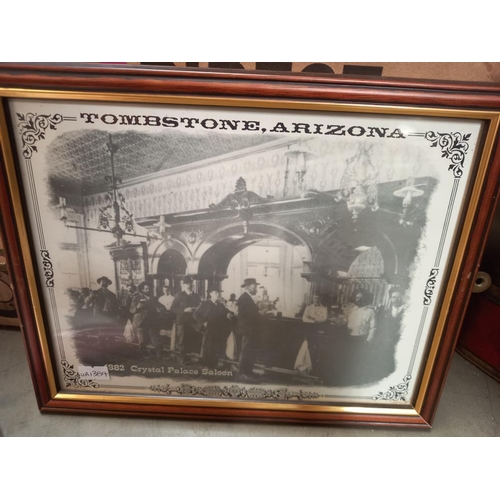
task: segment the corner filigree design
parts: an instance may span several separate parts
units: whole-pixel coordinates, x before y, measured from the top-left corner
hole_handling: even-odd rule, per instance
[[[45,138],[45,133],[46,129],[56,130],[56,125],[60,124],[64,119],[61,114],[47,115],[38,115],[35,113],[29,113],[25,114],[16,113],[20,123],[18,125],[21,136],[23,149],[23,157],[26,159],[30,159],[33,153],[38,151],[35,143],[40,140]]]
[[[374,400],[399,401],[406,401],[406,397],[408,396],[408,392],[409,384],[411,379],[411,375],[407,375],[403,378],[403,382],[395,386],[391,386],[386,392],[380,392],[376,395],[371,398]]]
[[[423,304],[427,306],[431,304],[435,286],[436,286],[436,278],[439,272],[439,268],[432,268],[429,277],[427,281],[424,293]]]
[[[455,178],[461,178],[463,171],[465,156],[469,148],[468,140],[472,134],[467,134],[463,135],[459,132],[449,133],[438,133],[430,131],[425,134],[425,138],[432,143],[430,147],[440,147],[442,152],[442,157],[444,157],[451,160],[448,170],[452,170]]]
[[[81,380],[80,376],[76,370],[75,370],[73,365],[69,364],[66,360],[62,360],[61,363],[63,367],[64,373],[64,380],[66,384],[66,387],[72,387],[76,388],[83,387],[98,388],[101,386],[92,380]]]
[[[311,399],[315,399],[320,397],[319,393],[299,390],[297,391],[291,391],[287,389],[267,389],[256,387],[245,388],[236,385],[220,387],[218,386],[210,386],[202,387],[186,384],[182,384],[178,386],[167,385],[153,385],[149,387],[149,390],[167,395],[195,396],[216,397],[224,397],[236,399],[259,399],[290,400],[295,399],[300,400]]]
[[[45,279],[46,287],[50,288],[54,288],[54,275],[53,266],[48,250],[39,250],[42,258],[42,262]]]

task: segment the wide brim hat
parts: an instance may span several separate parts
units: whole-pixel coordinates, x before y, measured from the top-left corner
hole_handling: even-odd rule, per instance
[[[193,280],[190,276],[184,276],[181,281],[181,283],[186,284],[190,284],[194,281]]]
[[[102,280],[103,281],[107,282],[108,285],[111,285],[112,283],[112,281],[108,278],[105,276],[103,276],[97,279],[97,281],[98,284],[101,284]]]
[[[217,289],[219,288],[212,287],[210,288],[208,288],[207,294],[211,294],[210,293],[215,291],[219,293],[221,293],[224,291],[222,290]]]
[[[245,278],[243,285],[242,283],[241,287],[246,287],[246,286],[254,284],[255,285],[259,285],[261,284],[257,282],[256,279],[252,278],[247,278],[246,280]]]

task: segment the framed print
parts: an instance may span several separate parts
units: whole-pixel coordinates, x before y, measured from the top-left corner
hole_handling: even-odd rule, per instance
[[[494,208],[499,176],[498,143],[500,96],[498,87],[398,80],[367,80],[318,76],[122,67],[18,65],[0,65],[2,173],[2,213],[18,307],[40,409],[47,412],[112,413],[130,415],[416,426],[430,427],[444,382]]]

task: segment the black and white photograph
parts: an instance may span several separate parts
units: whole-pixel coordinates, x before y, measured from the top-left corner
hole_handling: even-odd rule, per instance
[[[482,120],[470,119],[328,109],[279,109],[191,104],[187,97],[185,104],[111,103],[10,99],[9,109],[34,237],[39,281],[43,291],[55,367],[68,392],[100,394],[123,394],[331,404],[344,402],[405,404],[413,395],[435,321],[436,299],[447,286],[443,277],[452,258],[455,230],[460,219],[482,131]]]

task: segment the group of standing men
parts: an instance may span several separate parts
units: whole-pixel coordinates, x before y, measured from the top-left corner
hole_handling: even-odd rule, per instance
[[[209,367],[216,367],[220,358],[224,357],[226,349],[226,342],[231,332],[235,335],[236,343],[236,355],[239,359],[239,374],[242,379],[253,377],[253,369],[258,347],[258,336],[261,329],[261,316],[259,308],[254,299],[257,293],[258,282],[252,278],[245,279],[241,288],[245,289],[237,301],[233,295],[226,304],[222,302],[219,291],[214,288],[209,290],[207,300],[202,302],[199,296],[192,291],[192,279],[186,276],[182,281],[182,291],[176,295],[172,303],[171,310],[175,315],[176,343],[180,362],[185,364],[187,352],[192,338],[201,332],[203,333],[202,354],[202,363]]]
[[[239,371],[242,379],[252,376],[258,345],[258,336],[261,329],[261,316],[259,307],[255,300],[259,283],[253,278],[245,279],[242,285],[244,290],[238,300],[234,293],[228,302],[222,300],[219,289],[213,288],[208,290],[207,300],[202,301],[200,296],[193,291],[193,279],[186,275],[181,281],[181,291],[174,296],[166,284],[163,289],[163,295],[156,299],[153,295],[151,285],[144,281],[137,286],[131,285],[126,294],[117,299],[116,295],[107,288],[112,284],[110,279],[104,276],[97,280],[100,288],[94,291],[81,290],[75,317],[79,328],[97,328],[102,337],[123,327],[125,338],[130,342],[138,343],[143,356],[149,357],[148,345],[152,343],[158,358],[164,357],[165,332],[172,332],[175,337],[175,354],[180,364],[190,363],[188,354],[194,350],[199,351],[200,336],[202,340],[201,348],[202,362],[206,367],[216,367],[220,359],[225,356],[228,337],[233,332],[235,341],[233,359],[239,359]]]
[[[180,364],[190,363],[188,353],[198,345],[198,340],[202,334],[201,354],[203,365],[214,369],[221,358],[225,356],[227,339],[232,332],[236,337],[236,355],[239,359],[239,372],[242,379],[252,377],[258,346],[258,335],[261,329],[261,317],[258,306],[254,300],[259,283],[253,278],[246,278],[242,286],[245,290],[236,302],[234,294],[227,303],[223,303],[218,289],[212,288],[208,290],[207,300],[202,301],[200,296],[193,291],[193,279],[186,275],[181,282],[181,291],[172,297],[168,287],[164,287],[164,295],[159,298],[156,305],[150,297],[148,284],[139,285],[138,293],[132,298],[130,309],[132,324],[137,333],[139,344],[145,353],[148,337],[155,347],[163,349],[159,333],[165,326],[165,320],[171,318],[175,335],[176,356]],[[158,303],[165,309],[158,308]]]
[[[73,292],[72,296],[75,306],[75,326],[80,329],[85,328],[97,327],[102,331],[109,329],[116,325],[117,317],[119,310],[119,304],[116,295],[107,288],[113,283],[108,277],[104,276],[96,280],[100,287],[96,290],[92,290],[86,286],[77,292]]]
[[[295,369],[304,373],[317,375],[323,380],[328,380],[333,384],[343,385],[347,381],[351,383],[365,383],[380,379],[391,374],[395,369],[395,351],[401,336],[401,330],[405,307],[402,290],[394,285],[389,292],[386,305],[377,307],[373,306],[373,295],[363,288],[356,289],[350,296],[348,305],[342,310],[329,311],[321,302],[320,294],[315,293],[311,304],[305,308],[301,321],[310,324],[309,334],[300,350],[295,363]]]
[[[149,357],[148,345],[152,344],[159,359],[164,357],[164,344],[168,334],[176,340],[170,343],[178,362],[182,365],[190,363],[189,352],[200,352],[200,339],[202,365],[216,369],[220,359],[225,357],[228,338],[232,335],[234,348],[231,360],[238,360],[240,378],[244,380],[254,377],[254,365],[261,346],[261,338],[263,313],[256,298],[259,283],[253,278],[247,278],[241,286],[244,290],[238,299],[233,293],[229,301],[223,301],[219,290],[212,288],[208,290],[207,300],[203,300],[193,289],[193,279],[186,275],[181,281],[181,291],[174,296],[167,284],[163,288],[163,295],[155,299],[150,283],[142,282],[136,287],[131,284],[127,294],[118,298],[107,288],[113,283],[104,275],[97,280],[100,289],[92,291],[83,288],[77,300],[76,323],[80,328],[97,328],[101,339],[109,338],[125,327],[124,334],[127,341],[138,343],[143,356]],[[341,350],[350,359],[348,372],[354,368],[367,365],[368,352],[363,345],[376,343],[369,350],[377,359],[370,356],[378,367],[387,374],[394,370],[394,350],[399,338],[402,314],[404,309],[401,290],[395,289],[391,290],[388,307],[377,310],[371,306],[372,298],[366,290],[358,289],[352,296],[350,304],[340,317],[330,316],[328,309],[322,304],[318,294],[314,294],[312,303],[306,307],[302,316],[302,321],[320,326],[329,322],[346,327],[348,341]],[[311,360],[306,365],[311,369]]]

